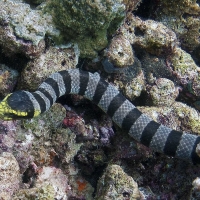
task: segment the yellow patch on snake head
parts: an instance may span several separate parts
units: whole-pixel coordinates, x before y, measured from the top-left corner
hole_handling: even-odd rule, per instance
[[[26,112],[21,112],[18,110],[12,109],[10,105],[8,103],[8,98],[13,94],[10,94],[6,96],[3,100],[3,101],[0,102],[0,119],[6,120],[10,120],[15,119],[22,118],[28,115],[28,113]]]
[[[0,119],[7,120],[18,119],[27,118],[31,118],[35,116],[35,112],[32,103],[25,92],[23,91],[17,91],[6,96],[0,103]]]

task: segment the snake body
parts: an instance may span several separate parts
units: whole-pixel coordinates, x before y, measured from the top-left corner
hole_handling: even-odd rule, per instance
[[[200,141],[200,137],[198,136],[173,130],[156,122],[141,112],[128,100],[112,85],[108,83],[100,77],[98,73],[93,73],[82,71],[78,69],[72,69],[70,70],[61,71],[53,74],[43,82],[35,92],[21,91],[17,91],[5,97],[5,98],[0,104],[0,118],[6,120],[28,118],[32,118],[48,110],[61,95],[68,94],[78,94],[83,96],[93,102],[112,118],[112,119],[123,131],[127,133],[136,140],[146,146],[158,152],[161,152],[167,155],[190,161],[193,163],[200,163],[200,158],[196,152],[196,148]]]

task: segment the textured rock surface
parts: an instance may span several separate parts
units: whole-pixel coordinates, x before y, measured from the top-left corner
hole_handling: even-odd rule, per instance
[[[16,53],[20,53],[24,54],[28,57],[34,57],[44,51],[45,45],[44,39],[46,34],[58,36],[59,32],[53,25],[51,16],[47,14],[43,14],[41,10],[32,10],[28,4],[25,4],[18,0],[17,1],[9,0],[4,1],[0,1],[0,5],[2,12],[0,12],[0,44],[3,48],[3,52],[9,56]]]
[[[55,72],[72,68],[75,68],[78,62],[79,52],[78,48],[75,44],[75,46],[59,48],[60,47],[52,47],[35,59],[28,62],[26,66],[23,70],[21,74],[21,77],[18,84],[18,88],[26,90],[26,89],[34,91],[48,76]]]
[[[19,189],[21,180],[20,179],[19,166],[15,158],[11,153],[3,152],[0,156],[0,199],[4,199],[6,200],[11,199],[11,196]]]
[[[132,44],[139,47],[144,49],[148,52],[152,54],[157,55],[163,54],[167,52],[173,52],[174,47],[177,45],[177,39],[175,33],[166,26],[161,23],[157,22],[153,20],[143,20],[129,13],[124,23],[120,28],[119,32]]]
[[[200,43],[199,38],[199,33],[200,21],[198,16],[200,12],[200,9],[198,4],[199,2],[195,0],[175,0],[177,1],[170,0],[168,1],[162,0],[158,2],[157,13],[157,20],[162,22],[162,23],[166,25],[174,31],[180,40],[181,44],[183,48],[191,51],[198,47]]]
[[[17,71],[7,67],[6,65],[0,64],[0,95],[3,96],[4,96],[10,93],[13,89],[17,81],[18,75],[19,75]]]
[[[133,178],[127,175],[120,166],[116,165],[111,165],[106,168],[106,169],[102,177],[99,179],[97,187],[97,193],[95,199],[98,200],[112,200],[119,199],[123,200],[127,199],[134,200],[139,200],[141,196],[140,195],[137,184],[133,179]]]
[[[195,63],[190,54],[179,48],[176,48],[176,49],[173,55],[171,56],[169,60],[171,63],[172,69],[174,74],[181,83],[185,85],[186,84],[189,82],[193,82],[196,79],[198,79],[200,69]]]
[[[122,36],[115,36],[117,37],[113,38],[106,53],[109,60],[111,62],[117,67],[124,67],[132,65],[134,63],[134,59],[132,47],[130,43],[127,39]]]
[[[48,185],[41,186],[37,188],[23,189],[19,190],[13,197],[13,200],[22,200],[20,199],[27,200],[37,199],[48,200],[54,200],[55,198],[55,193],[54,188],[50,185],[46,184]],[[67,198],[63,198],[63,200],[65,199]]]
[[[122,0],[116,0],[112,1],[108,0],[93,1],[87,0],[88,1],[82,0],[77,1],[75,0],[69,1],[53,0],[48,2],[47,9],[52,14],[54,22],[58,28],[62,31],[64,37],[68,40],[77,42],[81,51],[81,57],[93,57],[97,56],[97,51],[98,51],[106,47],[107,43],[107,34],[113,33],[118,27],[124,18],[125,16],[125,6]]]
[[[150,94],[152,101],[153,105],[160,106],[168,106],[168,107],[174,103],[179,93],[178,88],[176,88],[173,82],[169,80],[164,78],[160,78],[155,81],[155,85],[150,89]]]

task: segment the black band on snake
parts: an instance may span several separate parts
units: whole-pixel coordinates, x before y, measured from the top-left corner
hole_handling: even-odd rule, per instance
[[[161,152],[169,156],[175,157],[195,163],[200,163],[200,158],[196,152],[196,148],[200,141],[200,137],[198,136],[173,130],[158,123],[157,123],[142,113],[128,100],[112,85],[101,79],[98,73],[94,73],[94,74],[76,69],[70,69],[72,70],[61,71],[53,74],[43,82],[35,92],[21,91],[17,91],[5,97],[5,98],[0,104],[0,118],[4,120],[20,119],[25,118],[32,118],[48,110],[61,95],[68,94],[79,94],[92,101],[101,108],[104,112],[108,114],[112,119],[123,131],[128,133],[132,137],[139,142],[152,149],[158,152]]]

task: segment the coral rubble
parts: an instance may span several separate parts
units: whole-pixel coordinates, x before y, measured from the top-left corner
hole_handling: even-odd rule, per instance
[[[110,199],[111,200],[118,199],[122,199],[139,200],[141,196],[140,197],[140,192],[138,188],[137,184],[133,179],[133,178],[127,175],[120,166],[116,165],[112,165],[107,167],[102,177],[99,179],[97,187],[97,193],[95,199],[100,200],[106,200]]]

